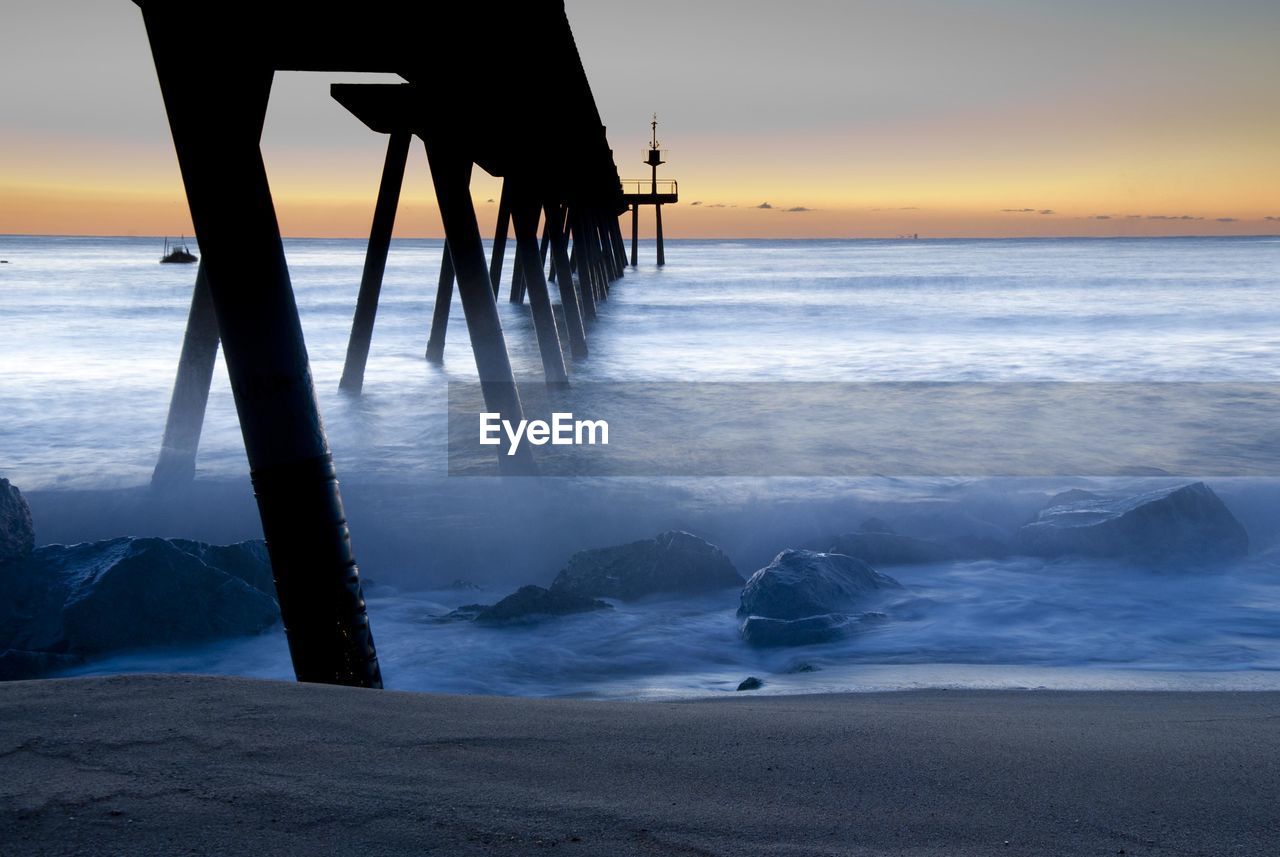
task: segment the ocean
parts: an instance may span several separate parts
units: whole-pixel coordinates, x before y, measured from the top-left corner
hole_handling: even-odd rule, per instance
[[[1129,468],[1016,470],[891,466],[829,473],[745,468],[720,476],[674,458],[649,476],[586,470],[574,476],[519,480],[449,475],[448,385],[476,380],[460,306],[455,300],[443,367],[423,360],[442,246],[438,239],[393,242],[362,397],[337,391],[363,258],[364,241],[295,239],[285,242],[320,403],[341,478],[387,685],[398,689],[550,696],[663,698],[731,692],[747,674],[765,679],[764,693],[936,687],[1280,688],[1280,474],[1269,392],[1280,380],[1280,238],[873,241],[668,241],[666,268],[656,268],[648,241],[589,329],[591,357],[569,366],[573,383],[594,390],[641,384],[881,385],[942,384],[1017,390],[1048,383],[1089,390],[1249,389],[1198,420],[1197,438],[1231,436],[1228,454],[1199,449],[1164,462],[1158,442]],[[190,505],[156,518],[116,509],[114,499],[146,486],[158,450],[195,272],[194,266],[159,265],[160,238],[0,237],[0,293],[5,331],[0,340],[0,472],[31,495],[40,539],[68,541],[127,534],[229,539],[258,537],[235,413],[221,359],[215,376]],[[919,609],[850,640],[794,649],[756,651],[737,638],[734,592],[694,599],[658,599],[520,628],[495,629],[434,619],[464,602],[495,600],[523,583],[547,584],[573,551],[649,537],[664,528],[686,528],[722,546],[745,578],[785,547],[821,547],[873,515],[922,538],[1013,531],[1055,491],[1075,486],[1124,492],[1205,479],[1250,531],[1249,559],[1176,570],[1115,561],[990,558],[886,569],[914,595]],[[177,670],[286,678],[291,675],[281,630],[190,649],[132,652],[88,663],[74,673]],[[1127,400],[1110,436],[1049,412],[1057,449],[1126,448],[1156,428],[1149,406]],[[542,374],[527,308],[508,304],[505,278],[499,309],[518,378],[535,386]],[[1015,444],[995,434],[966,441],[983,449]],[[709,428],[665,426],[668,440]],[[448,589],[459,578],[480,589]]]

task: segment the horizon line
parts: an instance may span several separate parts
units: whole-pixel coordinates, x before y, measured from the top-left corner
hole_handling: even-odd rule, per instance
[[[1250,234],[1170,234],[1162,235],[1140,234],[1098,235],[1081,234],[985,236],[981,235],[929,236],[872,236],[868,235],[799,237],[795,236],[764,237],[760,236],[666,236],[664,241],[731,241],[754,242],[785,241],[994,241],[1017,240],[1150,240],[1189,239],[1241,239],[1280,238],[1280,232]],[[77,233],[14,233],[0,233],[0,238],[63,238],[140,239],[173,240],[173,234],[142,235]],[[301,240],[330,241],[369,240],[367,235],[334,236],[301,235],[281,235],[282,240]],[[391,241],[444,241],[444,236],[424,235],[420,236],[395,236]],[[640,242],[654,242],[654,237],[645,237]],[[187,239],[186,233],[179,233],[179,240]],[[189,238],[198,244],[198,237],[193,234]]]

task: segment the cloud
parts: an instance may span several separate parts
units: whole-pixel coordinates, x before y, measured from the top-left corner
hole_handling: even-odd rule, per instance
[[[1267,221],[1280,221],[1280,217],[1274,216],[1266,216],[1265,219]]]
[[[728,207],[724,204],[715,203],[709,204],[705,207],[714,208],[718,209]]]
[[[774,208],[769,202],[764,202],[754,207],[763,210],[769,210]]]
[[[495,200],[491,198],[486,200],[486,203],[491,204],[495,202]]]
[[[1037,212],[1041,215],[1053,215],[1057,213],[1053,210],[1049,209],[1044,209]]]
[[[1187,215],[1176,216],[1164,215],[1147,215],[1144,219],[1158,221],[1194,221],[1203,220],[1203,217]]]
[[[792,213],[801,212],[808,212],[813,210],[809,208],[802,206],[797,206],[786,209],[786,212]]]
[[[1103,221],[1112,219],[1112,215],[1093,215],[1086,219],[1090,219]]]
[[[690,206],[699,206],[703,205],[702,201],[695,201],[690,203]]]
[[[1038,209],[1030,208],[1006,208],[1001,210],[1004,213],[1035,213]]]
[[[1143,218],[1143,215],[1139,214],[1131,214],[1126,216],[1127,219],[1139,219]]]
[[[1220,217],[1215,219],[1217,222],[1226,223],[1231,223],[1239,221],[1234,217]]]

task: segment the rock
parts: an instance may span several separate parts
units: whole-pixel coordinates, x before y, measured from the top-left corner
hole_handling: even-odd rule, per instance
[[[470,621],[474,620],[483,612],[490,609],[491,605],[479,604],[469,604],[461,606],[442,616],[431,617],[436,621]]]
[[[612,605],[589,597],[567,592],[559,592],[534,585],[527,585],[493,605],[482,609],[474,616],[474,621],[484,624],[501,624],[534,621],[541,618],[612,609]]]
[[[73,660],[118,650],[150,646],[192,644],[223,637],[258,633],[280,619],[264,545],[260,541],[220,547],[182,540],[124,537],[102,542],[39,547],[23,560],[0,567],[0,590],[7,596],[0,604],[0,650],[5,650],[9,665],[39,666],[50,656]]]
[[[867,612],[867,608],[879,604],[888,595],[902,588],[898,582],[877,572],[861,560],[840,554],[788,549],[779,554],[770,565],[757,571],[743,589],[738,615],[744,619],[739,632],[749,644],[761,646],[805,645],[833,640],[861,630],[865,624],[883,619],[883,614]]]
[[[956,558],[956,552],[937,542],[886,532],[863,531],[838,536],[827,552],[854,557],[874,566],[904,565],[921,564],[947,561]]]
[[[681,594],[698,593],[742,586],[742,579],[726,555],[717,547],[687,532],[667,531],[653,538],[623,545],[579,552],[571,557],[568,564],[556,577],[551,587],[551,591],[584,596],[632,600],[655,594]]]
[[[748,691],[760,689],[765,684],[762,680],[754,676],[750,676],[743,680],[737,687],[737,691]]]
[[[0,565],[19,560],[31,553],[35,543],[33,520],[27,502],[19,490],[6,479],[0,479]]]
[[[209,565],[243,581],[276,601],[275,585],[265,541],[252,540],[230,545],[212,545],[200,542],[177,538],[167,540],[180,550],[199,559]],[[370,581],[361,576],[362,587],[369,585]]]
[[[1216,494],[1206,484],[1199,482],[1175,488],[1166,488],[1131,497],[1110,499],[1086,492],[1066,492],[1052,499],[1035,520],[1019,529],[1015,546],[1020,553],[1046,557],[1073,555],[1137,559],[1151,561],[1194,562],[1240,558],[1249,553],[1248,533]]]
[[[789,549],[783,551],[767,566],[754,573],[742,591],[739,616],[758,616],[779,619],[798,619],[832,613],[847,613],[863,609],[867,603],[886,590],[898,590],[902,587],[892,578],[877,572],[864,562],[846,555]]]

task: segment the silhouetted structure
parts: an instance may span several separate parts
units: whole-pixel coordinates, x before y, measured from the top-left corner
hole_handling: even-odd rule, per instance
[[[319,415],[308,360],[259,141],[274,71],[395,72],[409,84],[349,88],[342,103],[390,139],[344,378],[347,389],[360,389],[410,136],[423,139],[446,234],[446,256],[440,283],[457,281],[487,408],[513,421],[523,417],[495,301],[497,280],[485,255],[468,187],[473,163],[504,180],[503,194],[516,232],[518,268],[534,309],[544,365],[553,365],[559,349],[537,242],[538,212],[547,213],[546,239],[568,314],[571,294],[589,317],[621,270],[617,217],[625,208],[611,152],[560,0],[534,0],[497,9],[473,4],[378,0],[334,9],[294,0],[240,0],[214,5],[166,0],[135,0],[142,11],[203,260],[165,441],[157,482],[192,473],[212,362],[221,339],[297,679],[378,688],[381,678],[333,463]],[[519,455],[498,457],[508,472],[533,472],[526,444]],[[476,64],[467,36],[483,33],[490,62]],[[570,223],[579,278],[575,284],[565,245],[564,224]],[[515,84],[516,94],[494,110],[493,96]],[[549,118],[556,134],[547,134],[547,90],[555,93]],[[536,69],[538,85],[518,90]]]
[[[651,124],[652,134],[651,143],[645,163],[651,166],[652,174],[650,180],[624,180],[623,185],[623,201],[630,208],[632,216],[632,230],[630,263],[634,268],[638,263],[638,214],[640,205],[653,205],[655,209],[656,225],[656,247],[657,265],[665,265],[665,252],[662,219],[662,205],[678,203],[678,183],[673,180],[658,181],[656,168],[665,163],[662,150],[656,136],[657,118],[655,114]]]
[[[163,487],[188,482],[194,477],[196,457],[215,365],[219,341],[218,326],[204,262],[198,266],[196,281],[160,454],[153,475],[153,484]]]

